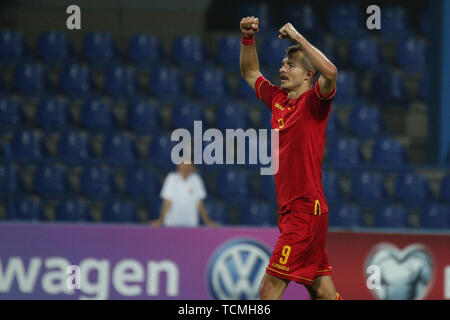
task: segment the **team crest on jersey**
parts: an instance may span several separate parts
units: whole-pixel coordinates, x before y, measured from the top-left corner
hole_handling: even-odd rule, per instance
[[[282,111],[286,110],[284,109],[286,108],[282,106],[278,103],[275,103],[275,106],[276,108],[281,110]]]

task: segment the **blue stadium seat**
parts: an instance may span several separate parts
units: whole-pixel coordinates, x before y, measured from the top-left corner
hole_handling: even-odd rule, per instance
[[[84,36],[82,47],[82,53],[84,57],[91,64],[96,67],[104,67],[109,65],[117,60],[117,46],[111,34],[107,33],[95,32],[93,33],[89,33]]]
[[[137,154],[137,150],[135,145],[131,138],[124,134],[125,133],[117,132],[115,133],[111,133],[106,136],[103,142],[103,147],[102,145],[104,159],[111,165],[126,165],[133,164],[136,158]]]
[[[160,65],[163,53],[162,46],[158,37],[154,35],[139,34],[135,34],[130,37],[128,43],[128,55],[132,62],[139,67],[150,68],[155,66]]]
[[[159,67],[151,71],[149,82],[149,90],[152,96],[153,96],[158,100],[164,102],[171,102],[176,100],[181,99],[184,93],[184,85],[182,80],[177,70],[173,68],[163,67]]]
[[[294,27],[301,26],[302,31],[308,38],[318,32],[322,32],[322,28],[320,20],[318,17],[314,7],[308,4],[297,4],[295,5],[286,5],[283,10],[284,21],[288,21],[292,23]]]
[[[175,104],[172,110],[171,124],[174,129],[180,128],[184,128],[192,131],[194,127],[194,121],[202,121],[202,126],[205,127],[207,126],[206,117],[203,111],[200,106],[196,104],[189,101],[185,101],[183,102],[179,102]]]
[[[399,170],[405,168],[408,161],[408,158],[406,150],[402,144],[395,140],[388,138],[384,137],[376,140],[373,146],[372,153],[373,163],[378,166],[384,169]]]
[[[136,133],[141,134],[147,134],[156,132],[162,123],[162,119],[157,105],[155,105],[144,100],[136,100],[129,104],[128,109],[127,119],[129,127]]]
[[[109,131],[113,129],[115,125],[115,118],[112,109],[111,105],[107,102],[99,99],[88,99],[82,106],[80,114],[80,122],[82,126],[92,132],[105,132]]]
[[[431,89],[430,84],[430,73],[428,72],[424,72],[420,80],[419,95],[420,99],[421,99],[427,102],[429,101],[431,95],[430,92]]]
[[[337,44],[336,46],[337,40],[334,38],[326,38],[321,35],[316,33],[311,36],[309,41],[325,55],[330,61],[336,65],[340,66],[344,66],[345,60],[341,59],[341,57],[337,49]]]
[[[450,174],[446,174],[441,181],[440,188],[440,196],[443,201],[450,204]]]
[[[241,36],[224,36],[218,39],[217,46],[217,54],[218,60],[225,70],[229,72],[239,72],[240,68],[240,58]]]
[[[345,198],[345,196],[341,185],[339,181],[339,175],[333,172],[325,172],[323,176],[323,188],[326,200],[328,204],[333,204],[342,202]]]
[[[249,180],[247,174],[243,171],[239,171],[235,169],[226,169],[220,171],[218,178],[218,183],[217,192],[226,202],[230,201],[234,203],[239,202],[246,202],[251,194],[251,188]]]
[[[374,223],[375,227],[384,228],[407,228],[411,227],[408,216],[407,212],[404,207],[400,206],[390,205],[387,205],[380,207],[376,210],[374,218]]]
[[[209,217],[212,221],[217,223],[221,225],[226,225],[230,223],[230,222],[226,213],[225,208],[225,207],[221,202],[214,200],[208,198],[208,199],[204,201],[205,207]],[[201,225],[204,225],[203,219],[200,219],[201,223]]]
[[[254,89],[241,77],[239,78],[238,91],[238,96],[241,98],[246,100],[246,102],[254,104],[258,102]]]
[[[408,14],[405,8],[400,6],[383,6],[382,10],[381,19],[381,32],[383,36],[383,40],[395,40],[409,33],[410,23],[408,18]]]
[[[404,81],[400,75],[389,70],[380,70],[375,73],[371,81],[371,86],[372,90],[369,96],[376,102],[383,105],[402,104],[406,106],[410,99],[407,94],[405,86]],[[384,94],[380,94],[381,91]]]
[[[269,201],[273,204],[277,204],[274,176],[272,175],[262,175],[261,178],[261,197]]]
[[[328,156],[328,164],[335,167],[340,168],[354,168],[358,166],[364,162],[364,159],[360,149],[360,145],[358,141],[354,139],[343,137],[341,137],[336,140],[332,142],[330,148]]]
[[[359,95],[359,89],[358,80],[355,72],[343,70],[339,72],[339,73],[336,85],[337,89],[336,93],[333,100],[337,103],[343,103],[341,104],[349,103],[353,103]]]
[[[430,35],[432,28],[431,12],[430,8],[428,8],[421,12],[419,19],[420,27],[420,32],[425,35],[427,36]]]
[[[237,11],[237,25],[242,17],[253,16],[259,18],[259,24],[260,32],[261,36],[265,36],[270,34],[273,36],[277,30],[274,25],[274,21],[271,13],[271,9],[269,5],[265,3],[248,3],[243,2],[239,7]]]
[[[11,131],[18,128],[19,126],[23,125],[25,118],[21,105],[18,100],[6,97],[0,97],[0,132],[4,132]]]
[[[169,168],[174,166],[171,159],[171,153],[173,146],[179,143],[171,141],[171,136],[168,134],[162,134],[160,135],[154,135],[149,145],[149,150],[148,150],[150,161],[151,163],[161,167]]]
[[[338,3],[331,6],[328,11],[328,24],[333,33],[339,36],[346,37],[352,37],[360,35],[365,26],[362,25],[363,20],[364,22],[363,11],[359,4],[353,3]]]
[[[24,188],[24,183],[17,168],[13,166],[0,165],[0,199],[2,199],[8,195],[8,194],[13,195],[13,194],[18,195]]]
[[[11,65],[21,61],[25,57],[26,53],[26,46],[25,42],[21,33],[17,31],[7,30],[2,30],[0,33],[0,63],[2,64],[11,66]]]
[[[201,37],[196,35],[184,35],[180,36],[176,36],[173,41],[172,46],[172,57],[176,63],[182,70],[187,71],[193,71],[200,67],[204,66],[207,58],[207,54],[205,46]]]
[[[197,72],[195,77],[194,84],[194,90],[196,95],[200,98],[205,100],[209,102],[216,102],[224,99],[226,94],[228,93],[228,86],[224,74],[220,70],[211,68],[203,68]]]
[[[9,89],[5,83],[5,81],[2,73],[0,73],[0,96],[4,95],[5,94],[9,91]]]
[[[428,183],[423,176],[417,173],[410,172],[412,173],[405,173],[399,174],[396,180],[395,185],[395,193],[398,200],[402,201],[404,205],[409,205],[413,206],[418,205],[422,205],[426,204],[430,200],[432,200],[432,196],[430,188]]]
[[[135,223],[139,222],[136,208],[133,203],[115,200],[111,202],[107,202],[105,206],[102,211],[103,221],[107,222],[116,223]]]
[[[39,201],[26,198],[18,199],[13,202],[8,209],[7,216],[9,220],[14,220],[34,222],[43,221],[45,220],[45,216],[44,211],[42,205]]]
[[[92,200],[107,199],[114,195],[117,191],[117,187],[113,176],[110,169],[103,167],[93,166],[91,167],[85,167],[81,173],[80,178],[80,185],[81,193],[85,196]]]
[[[353,133],[359,137],[375,137],[383,133],[384,129],[384,124],[382,116],[377,108],[364,105],[356,105],[352,110],[350,114],[349,120],[350,128]]]
[[[43,98],[40,102],[37,107],[36,114],[36,121],[39,126],[44,129],[50,131],[67,129],[72,123],[72,118],[67,102],[63,100],[55,98]]]
[[[33,131],[29,130],[25,130],[16,133],[13,138],[11,142],[11,149],[13,157],[18,161],[22,163],[32,163],[41,161],[47,153],[41,136],[37,133]]]
[[[150,199],[150,201],[148,205],[148,219],[150,220],[154,220],[160,217],[161,210],[162,206],[162,202],[161,198],[157,198],[153,199]]]
[[[286,40],[277,38],[266,38],[262,44],[259,53],[262,64],[266,67],[273,73],[278,73],[278,72],[282,65],[282,61],[286,54],[285,50],[288,46],[289,48],[289,44]]]
[[[359,206],[351,205],[342,205],[337,207],[335,211],[329,213],[329,227],[352,228],[365,227],[365,223],[361,212]]]
[[[38,55],[46,64],[51,65],[60,65],[67,62],[73,58],[75,53],[74,48],[69,37],[64,32],[52,31],[40,33],[38,40],[37,47]]]
[[[222,130],[236,128],[240,128],[245,130],[250,127],[250,119],[247,110],[242,106],[232,101],[221,102],[218,108],[216,114],[216,123],[219,129]]]
[[[71,98],[83,98],[88,96],[91,92],[93,88],[93,82],[91,74],[88,67],[76,63],[72,63],[64,66],[60,73],[59,83],[62,93],[66,95]]]
[[[240,209],[240,224],[250,226],[275,226],[277,221],[276,213],[269,204],[257,200],[253,200],[243,204]]]
[[[26,97],[34,97],[41,96],[45,94],[48,86],[48,80],[46,72],[43,66],[39,64],[29,62],[20,65],[16,68],[14,76],[14,83],[16,88],[20,94]]]
[[[444,205],[437,203],[431,203],[430,205],[426,206],[421,210],[419,218],[420,222],[420,228],[437,229],[446,229],[450,228],[450,208],[448,205]]]
[[[397,63],[401,66],[404,71],[409,72],[420,72],[424,70],[427,66],[427,50],[426,43],[414,37],[408,37],[399,42],[397,49]]]
[[[58,222],[87,222],[91,221],[91,213],[87,205],[83,202],[76,200],[67,200],[59,202],[55,209],[55,220]]]
[[[146,168],[140,168],[132,167],[127,171],[125,181],[125,190],[127,194],[136,200],[146,200],[158,198],[161,187],[160,183],[157,176],[154,171]]]
[[[351,191],[353,199],[357,201],[361,205],[371,205],[381,203],[385,201],[387,196],[387,193],[384,185],[383,176],[378,173],[368,172],[354,173],[351,179]]]
[[[352,65],[358,68],[365,69],[372,69],[377,68],[382,61],[382,54],[380,49],[376,41],[372,39],[368,38],[360,38],[351,42],[349,51],[350,59]]]
[[[342,125],[341,122],[334,109],[331,109],[331,111],[328,118],[327,125],[327,136],[335,137],[337,134],[338,136],[342,129]]]
[[[58,155],[61,160],[69,164],[81,164],[85,163],[91,159],[93,154],[92,148],[89,142],[89,138],[87,134],[80,132],[73,131],[62,134],[58,142]]]
[[[263,108],[261,111],[260,118],[260,128],[265,129],[272,129],[271,122],[272,114],[267,108]]]
[[[115,66],[109,67],[105,75],[105,90],[108,95],[114,98],[119,99],[131,98],[135,97],[138,93],[139,88],[138,85],[138,81],[134,69],[117,65]]]
[[[65,196],[70,190],[67,178],[64,172],[60,168],[48,165],[44,165],[37,168],[34,174],[33,181],[33,185],[36,192],[41,196],[45,198],[49,198],[53,199]]]

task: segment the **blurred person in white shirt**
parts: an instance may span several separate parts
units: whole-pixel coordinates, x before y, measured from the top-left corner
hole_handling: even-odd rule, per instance
[[[150,225],[156,227],[162,226],[171,227],[195,227],[199,226],[199,214],[207,227],[219,227],[217,223],[212,221],[209,217],[203,201],[206,197],[206,191],[200,175],[195,172],[194,165],[188,161],[184,161],[177,166],[177,171],[169,173],[165,179],[160,195],[163,201],[161,211],[159,218],[150,222]]]

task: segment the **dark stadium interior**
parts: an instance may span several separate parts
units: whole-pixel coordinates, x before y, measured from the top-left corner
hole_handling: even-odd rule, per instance
[[[430,151],[432,124],[430,117],[431,18],[427,2],[391,1],[383,11],[382,30],[369,31],[365,26],[365,2],[345,1],[318,1],[289,2],[280,6],[279,1],[255,2],[233,1],[172,1],[172,6],[158,2],[152,5],[144,1],[117,2],[115,7],[105,1],[81,1],[83,29],[70,31],[66,27],[65,1],[10,1],[0,3],[0,221],[145,223],[158,216],[161,203],[159,193],[164,176],[175,168],[170,159],[170,132],[177,128],[190,128],[194,120],[203,120],[206,128],[269,128],[269,112],[240,77],[239,66],[240,33],[238,20],[245,15],[259,16],[261,31],[256,37],[262,73],[276,84],[286,41],[277,39],[277,30],[284,22],[291,21],[310,42],[322,50],[339,69],[337,91],[328,125],[326,149],[324,159],[324,188],[330,211],[330,228],[389,228],[413,230],[450,228],[450,166],[438,164]],[[196,166],[204,180],[208,194],[207,205],[211,218],[225,225],[276,226],[273,177],[259,175],[259,166],[238,165],[210,166],[204,164]]]

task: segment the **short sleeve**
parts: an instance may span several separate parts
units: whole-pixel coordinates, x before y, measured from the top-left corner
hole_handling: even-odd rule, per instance
[[[198,175],[196,175],[196,188],[198,197],[202,200],[206,198],[207,195],[206,190],[203,183],[202,178]]]
[[[319,83],[320,82],[316,81],[315,85],[310,91],[307,96],[307,105],[314,118],[320,121],[325,119],[328,115],[331,108],[331,104],[336,92],[336,86],[329,94],[325,95],[321,93]]]
[[[175,177],[173,174],[169,174],[165,179],[160,193],[160,197],[167,200],[173,201],[175,198]]]
[[[283,92],[283,91],[280,87],[272,85],[265,77],[261,75],[256,81],[255,84],[255,89],[256,97],[264,102],[268,108],[272,111],[272,104],[274,97],[278,94]]]

